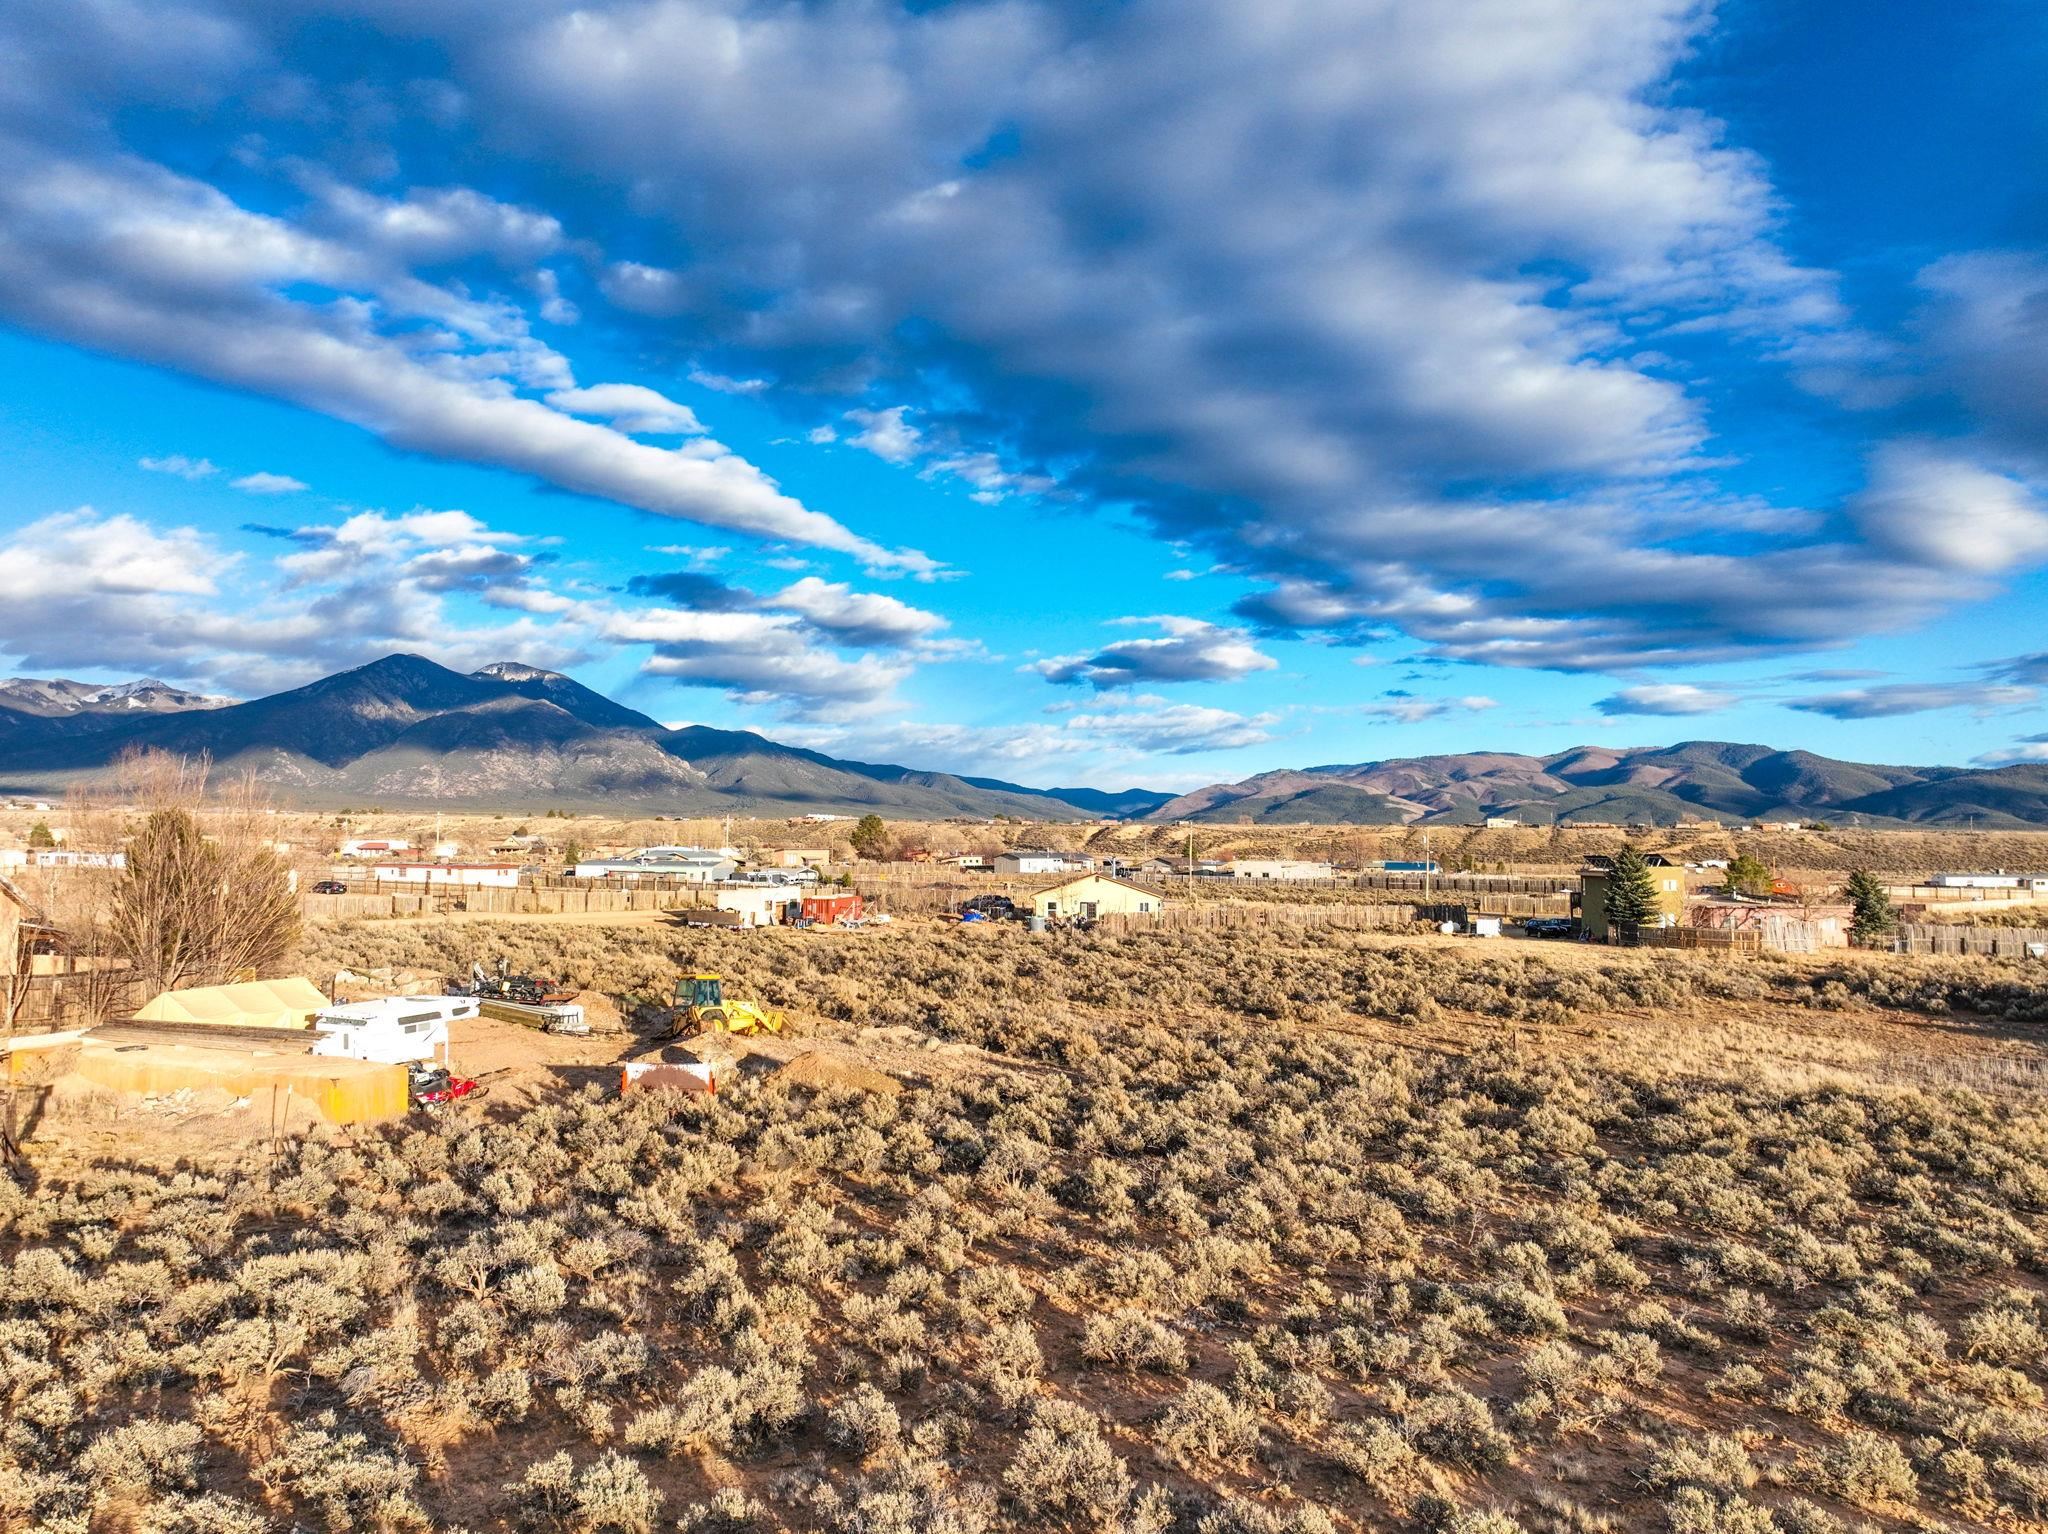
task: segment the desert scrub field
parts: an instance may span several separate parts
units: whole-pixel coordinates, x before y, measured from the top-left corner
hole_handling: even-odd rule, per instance
[[[2038,1526],[2048,1506],[2048,1117],[2030,1100],[1677,1076],[1629,1058],[1520,1060],[1506,1043],[1435,1055],[1284,1021],[1306,1008],[1420,1006],[1455,962],[1367,948],[1230,954],[1133,939],[1054,943],[956,933],[874,943],[771,934],[677,936],[772,998],[881,1009],[1006,1051],[1015,1068],[882,1098],[742,1084],[714,1099],[573,1095],[504,1120],[469,1114],[207,1169],[109,1164],[0,1190],[0,1525],[60,1531],[816,1530],[845,1534],[1044,1528],[1267,1534],[1379,1529],[1495,1534],[1652,1529],[1708,1534]],[[1470,999],[1499,1009],[1520,985],[1573,978],[1591,1000],[1777,981],[1632,960],[1574,975],[1516,953],[1469,966]],[[540,969],[642,961],[650,990],[674,971],[666,933],[505,926],[507,956]],[[357,964],[425,961],[447,933],[387,925],[328,935]],[[1152,991],[1155,1019],[1106,1024],[1087,996],[1140,1007]]]
[[[1745,1001],[1828,1009],[1862,1005],[1928,1014],[2048,1023],[2048,965],[2015,959],[1843,955],[1823,960],[1760,956],[1743,960],[1519,942],[1457,943],[1404,940],[1344,929],[1027,934],[1011,925],[965,929],[922,920],[857,934],[502,922],[418,923],[362,921],[312,929],[304,969],[317,977],[341,967],[389,966],[464,975],[472,959],[504,955],[513,966],[628,999],[666,1000],[679,968],[714,968],[770,1003],[840,1020],[909,1025],[1000,1048],[1029,1006],[1070,1005],[1168,1015],[1191,1008],[1275,1021],[1336,1021],[1346,1016],[1424,1021],[1449,1013],[1537,1024],[1608,1011],[1684,1012]]]

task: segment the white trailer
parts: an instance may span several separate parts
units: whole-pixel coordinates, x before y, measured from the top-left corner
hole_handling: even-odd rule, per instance
[[[408,996],[334,1005],[315,1015],[311,1023],[317,1037],[311,1053],[389,1064],[439,1060],[445,1063],[450,1041],[449,1026],[452,1020],[479,1016],[479,1004],[475,998],[447,996]]]

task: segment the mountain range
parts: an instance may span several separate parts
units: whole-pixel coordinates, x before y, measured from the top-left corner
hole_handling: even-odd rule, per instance
[[[2048,826],[2048,763],[1981,769],[1865,765],[1758,745],[1696,741],[1661,747],[1582,747],[1548,756],[1479,752],[1274,771],[1176,796],[1147,789],[1034,788],[1001,780],[841,759],[746,732],[695,726],[671,729],[559,673],[510,661],[462,674],[415,655],[394,655],[287,692],[239,703],[146,680],[113,686],[20,678],[0,680],[0,791],[44,795],[103,776],[122,753],[139,746],[210,756],[223,772],[253,771],[286,801],[311,807],[424,806],[521,812],[550,808],[677,814],[878,813],[903,819],[1006,816],[1042,820],[1112,819],[1227,824],[1474,824],[1499,815],[1532,824],[1825,818],[1871,825]]]
[[[1673,824],[1685,819],[1744,821],[1821,818],[1867,825],[1964,825],[2010,828],[2048,824],[2048,764],[2033,763],[1990,769],[1867,765],[1757,745],[1692,740],[1665,747],[1622,748],[1582,747],[1548,756],[1482,752],[1275,771],[1186,793],[1148,813],[1150,819],[1228,823],[1477,824],[1490,817],[1518,818],[1525,824],[1568,823]]]
[[[1000,781],[838,759],[748,733],[693,726],[673,730],[556,672],[509,661],[462,674],[415,655],[394,655],[286,692],[241,703],[179,693],[152,682],[104,689],[18,678],[0,684],[0,790],[46,794],[102,776],[128,750],[144,747],[211,757],[219,773],[253,772],[287,802],[321,808],[422,805],[514,811],[555,808],[677,814],[875,812],[906,819],[1006,815],[1037,820],[1076,820],[1149,810],[1172,796],[1163,793],[1033,789]]]

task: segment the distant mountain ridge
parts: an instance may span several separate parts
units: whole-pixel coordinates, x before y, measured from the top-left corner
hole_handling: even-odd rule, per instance
[[[313,807],[434,805],[456,808],[598,808],[627,813],[880,813],[901,818],[992,817],[1080,820],[1102,815],[1098,800],[1148,810],[1169,795],[1070,790],[1075,798],[995,780],[839,759],[744,732],[693,726],[673,730],[557,672],[505,661],[463,675],[417,655],[394,655],[286,692],[235,704],[146,684],[152,704],[125,714],[94,712],[88,729],[82,711],[107,707],[72,697],[84,684],[30,683],[0,694],[0,787],[50,792],[104,775],[123,752],[140,746],[210,756],[223,772],[253,771],[285,800]]]
[[[0,678],[0,728],[25,716],[41,719],[92,720],[226,707],[236,700],[189,692],[152,677],[119,684],[89,684],[64,679]]]
[[[1278,770],[1176,796],[1147,789],[1033,788],[997,779],[836,758],[746,732],[695,726],[672,729],[559,673],[509,660],[465,674],[402,653],[247,703],[209,697],[150,679],[110,686],[24,678],[0,680],[0,790],[46,794],[98,777],[133,746],[209,755],[224,771],[254,771],[285,800],[316,808],[413,805],[522,811],[551,807],[670,814],[878,813],[897,818],[995,817],[1271,824],[1472,824],[1503,815],[1531,824],[1599,822],[1673,824],[1682,819],[1825,819],[1885,825],[2048,826],[2048,763],[1988,769],[1870,765],[1744,743],[1690,741],[1662,747],[1580,747],[1546,756],[1483,751]]]
[[[1476,824],[1490,817],[1518,818],[1526,824],[1592,822],[1670,824],[1693,818],[1739,821],[1794,819],[1856,820],[1872,826],[1965,824],[2001,829],[2048,825],[2048,764],[2029,763],[1994,769],[1886,766],[1839,761],[1807,752],[1728,742],[1690,741],[1664,747],[1581,747],[1547,756],[1489,753],[1441,755],[1268,772],[1234,783],[1214,784],[1174,798],[1143,816],[1148,820],[1232,823]]]

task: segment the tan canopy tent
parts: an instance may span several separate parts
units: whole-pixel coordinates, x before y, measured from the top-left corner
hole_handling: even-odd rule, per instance
[[[218,1025],[226,1027],[300,1029],[307,1027],[315,1014],[327,1009],[330,1001],[309,979],[292,978],[173,990],[158,995],[135,1013],[137,1020]]]

